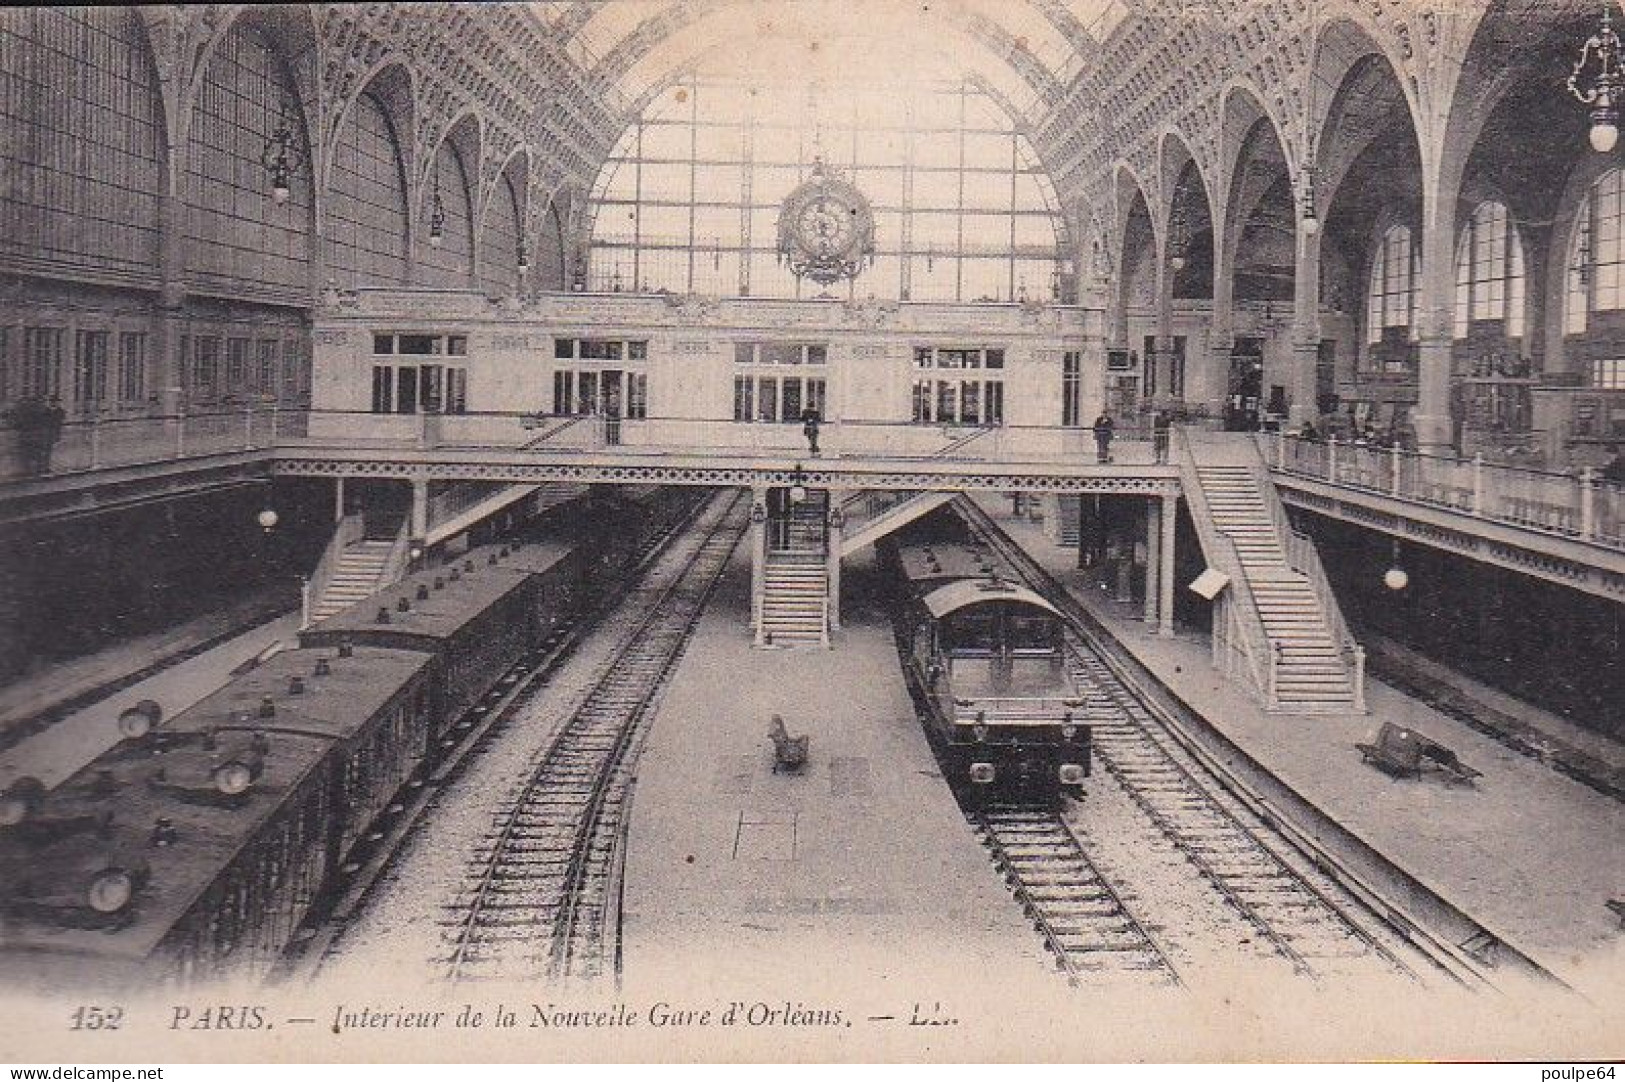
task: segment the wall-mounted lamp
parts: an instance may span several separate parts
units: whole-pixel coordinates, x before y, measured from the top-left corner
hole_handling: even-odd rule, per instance
[[[1589,142],[1595,151],[1605,154],[1614,149],[1619,137],[1619,114],[1618,103],[1622,80],[1619,58],[1622,44],[1612,26],[1610,2],[1603,3],[1601,27],[1584,44],[1567,82],[1571,95],[1590,108]],[[1597,69],[1584,90],[1580,87],[1581,78],[1595,56]]]
[[[433,175],[430,202],[430,213],[428,239],[431,247],[438,248],[443,246],[446,218],[440,191],[438,165]]]
[[[303,162],[303,153],[300,141],[294,130],[291,106],[285,95],[279,106],[277,123],[262,150],[261,161],[269,176],[273,203],[285,205],[291,197],[291,181]]]

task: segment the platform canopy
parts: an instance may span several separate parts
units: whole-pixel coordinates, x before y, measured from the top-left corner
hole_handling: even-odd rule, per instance
[[[925,596],[924,602],[933,617],[939,620],[949,614],[973,605],[999,602],[1023,605],[1038,608],[1058,618],[1063,614],[1036,592],[1009,582],[984,579],[963,579],[940,587]]]

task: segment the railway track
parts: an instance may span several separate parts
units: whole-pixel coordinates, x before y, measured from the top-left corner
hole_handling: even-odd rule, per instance
[[[1153,975],[1172,985],[1180,982],[1173,963],[1091,859],[1065,819],[1053,810],[1006,804],[967,814],[969,819],[1062,972],[1076,986],[1087,975]]]
[[[1317,855],[1299,850],[1291,839],[1240,801],[1146,705],[1146,697],[1110,662],[1075,619],[1067,632],[1069,662],[1080,687],[1086,689],[1084,718],[1092,727],[1096,763],[1137,809],[1150,832],[1145,844],[1170,844],[1273,953],[1304,978],[1323,979],[1385,975],[1418,982],[1442,972],[1460,983],[1476,983],[1460,967],[1411,940],[1406,927],[1389,927],[1387,914],[1375,910],[1322,869]],[[1078,859],[1062,844],[1033,848],[1014,868],[1012,889],[1031,912],[1031,886],[1045,887],[1052,876],[1070,877]],[[1056,586],[978,507],[959,502],[968,523],[1028,585],[1049,596]],[[1135,923],[1171,973],[1168,944],[1147,933],[1144,914]],[[1071,838],[1086,864],[1090,859],[1086,843]],[[1050,942],[1041,905],[1035,923]],[[1029,808],[1023,814],[1037,818],[1048,813]],[[1056,815],[1064,827],[1074,812]]]
[[[1161,726],[1075,629],[1067,633],[1074,675],[1087,690],[1084,717],[1092,726],[1096,760],[1159,831],[1257,932],[1302,976],[1322,977],[1356,968],[1350,962],[1373,960],[1411,978],[1419,975],[1371,930],[1355,920],[1349,912],[1353,899],[1337,899],[1335,884],[1323,883],[1279,847],[1265,843],[1270,828],[1222,797],[1216,779],[1202,776],[1200,768],[1159,732]]]
[[[700,518],[691,556],[673,580],[650,586],[628,606],[630,627],[571,717],[562,725],[523,787],[502,804],[468,864],[464,884],[445,921],[449,948],[443,960],[444,975],[453,981],[596,977],[618,970],[619,863],[635,759],[659,694],[687,642],[705,602],[748,524],[748,501],[736,491],[719,496]]]

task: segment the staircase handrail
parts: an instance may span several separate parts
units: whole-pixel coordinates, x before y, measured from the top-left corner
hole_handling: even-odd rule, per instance
[[[450,484],[442,491],[429,498],[427,510],[427,523],[431,531],[441,524],[475,506],[484,500],[502,491],[507,486],[504,482],[458,481]]]
[[[411,537],[411,519],[409,515],[402,523],[393,540],[387,556],[373,585],[374,590],[380,589],[397,581],[404,576],[408,561]]]
[[[1275,705],[1279,658],[1265,628],[1238,551],[1229,537],[1217,529],[1201,482],[1193,449],[1183,426],[1173,426],[1171,430],[1172,445],[1177,452],[1182,485],[1204,553],[1210,564],[1229,578],[1230,605],[1241,633],[1241,644],[1254,685],[1265,698],[1267,705]]]
[[[1313,540],[1293,527],[1269,475],[1269,467],[1258,452],[1256,443],[1248,442],[1255,458],[1249,463],[1249,471],[1258,487],[1262,501],[1269,510],[1278,536],[1282,538],[1288,565],[1305,576],[1316,598],[1331,637],[1351,675],[1356,709],[1364,710],[1364,651],[1348,627]]]
[[[324,595],[337,569],[340,557],[347,547],[362,537],[364,530],[364,519],[360,513],[352,513],[343,516],[337,524],[333,535],[314,568],[302,585],[301,631],[313,622],[314,610]]]
[[[956,452],[969,444],[996,430],[998,426],[988,424],[979,426],[968,432],[955,436],[948,444],[932,453],[929,457],[933,459],[944,458]]]
[[[903,504],[920,494],[919,490],[878,490],[871,489],[861,491],[845,498],[839,505],[844,523],[843,532],[851,534],[893,508]]]

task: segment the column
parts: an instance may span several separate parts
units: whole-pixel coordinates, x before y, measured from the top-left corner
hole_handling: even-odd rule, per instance
[[[1161,546],[1160,502],[1154,498],[1146,500],[1146,547],[1147,551],[1145,575],[1144,619],[1147,625],[1156,621],[1158,611]]]
[[[334,522],[341,521],[345,515],[345,478],[341,475],[335,478]]]
[[[1459,181],[1440,180],[1424,183],[1424,204],[1421,281],[1418,285],[1417,310],[1419,349],[1419,399],[1412,420],[1420,452],[1437,453],[1453,449],[1454,439],[1450,402],[1455,291],[1454,260],[1455,207]]]
[[[1154,403],[1165,404],[1171,398],[1170,389],[1174,345],[1173,330],[1173,271],[1168,259],[1169,254],[1165,251],[1158,264],[1157,285],[1157,301],[1155,319],[1155,349],[1152,356],[1146,358],[1146,367],[1156,366]]]
[[[826,562],[826,579],[828,596],[827,607],[829,630],[834,631],[840,629],[840,606],[843,516],[839,509],[847,494],[844,490],[830,489],[829,493],[830,509],[827,519]]]
[[[1319,415],[1316,397],[1320,337],[1319,304],[1320,234],[1309,235],[1299,223],[1297,254],[1294,275],[1294,315],[1292,331],[1292,371],[1287,385],[1290,396],[1288,422],[1293,430]]]
[[[410,537],[416,541],[422,541],[428,535],[428,479],[421,477],[416,477],[411,480],[412,492]]]
[[[1234,344],[1233,276],[1227,272],[1220,272],[1216,269],[1213,285],[1213,299],[1208,338],[1207,370],[1201,373],[1200,399],[1187,392],[1187,400],[1204,404],[1212,416],[1223,418],[1230,381],[1231,362]],[[1216,268],[1220,265],[1226,242],[1223,235],[1223,222],[1216,223],[1213,242]],[[1187,371],[1188,388],[1195,373]]]
[[[159,201],[159,294],[149,357],[148,386],[151,393],[157,396],[161,412],[166,415],[178,414],[183,407],[185,373],[181,370],[180,341],[183,312],[184,288],[180,281],[183,263],[182,232],[184,208],[170,189],[173,179],[166,179]],[[185,150],[170,146],[169,153],[171,162]],[[166,173],[166,178],[172,177],[172,170]]]
[[[765,586],[765,573],[767,490],[761,486],[752,486],[750,545],[752,574],[751,603],[751,626],[755,634],[755,645],[763,645],[763,633],[761,615]]]
[[[1174,629],[1175,532],[1177,521],[1177,507],[1179,498],[1177,493],[1166,493],[1162,496],[1160,513],[1159,580],[1159,605],[1160,615],[1159,634],[1164,637],[1172,637]]]

